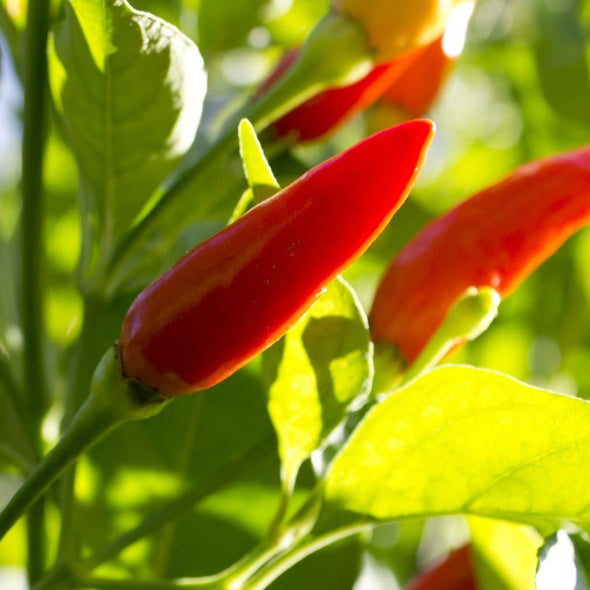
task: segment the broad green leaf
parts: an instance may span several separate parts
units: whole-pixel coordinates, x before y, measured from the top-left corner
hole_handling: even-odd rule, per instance
[[[547,539],[539,554],[539,562],[535,578],[536,590],[552,590],[556,588],[560,590],[590,590],[590,544],[587,536],[583,533],[569,534],[561,529]]]
[[[114,238],[126,229],[143,208],[154,190],[173,169],[192,144],[200,118],[206,85],[202,59],[194,43],[170,24],[149,14],[133,10],[125,0],[70,0],[66,5],[66,19],[56,28],[50,48],[50,83],[56,109],[63,118],[82,176],[83,219],[86,227],[95,233],[94,239],[100,240],[100,255],[106,257],[110,252]]]
[[[590,516],[586,483],[590,474],[590,403],[535,388],[500,374],[467,366],[447,366],[432,371],[392,395],[369,413],[334,462],[327,477],[325,495],[331,505],[382,520],[394,520],[411,517],[458,513],[487,516],[528,523],[555,523],[561,520],[586,521]]]
[[[471,536],[471,541],[475,549],[474,554],[478,577],[478,590],[535,590],[535,574],[537,563],[537,553],[542,544],[543,539],[540,534],[531,527],[491,519],[472,517],[469,521]]]
[[[269,412],[279,438],[279,452],[282,463],[282,477],[288,488],[292,485],[302,462],[324,443],[326,438],[342,421],[351,403],[369,393],[373,374],[371,345],[366,317],[353,291],[342,279],[337,279],[301,320],[295,324],[282,340],[265,354],[265,368],[271,384],[269,391]]]

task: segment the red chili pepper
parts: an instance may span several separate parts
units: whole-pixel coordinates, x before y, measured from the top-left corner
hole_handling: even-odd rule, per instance
[[[368,75],[352,85],[326,90],[319,93],[291,111],[272,124],[272,131],[280,137],[292,134],[300,142],[315,140],[334,130],[344,122],[371,105],[387,90],[398,77],[420,59],[422,48],[402,55],[390,62],[376,66]],[[291,50],[284,55],[274,70],[258,90],[256,97],[264,95],[282,76],[293,64],[298,54],[298,50]]]
[[[374,342],[385,341],[396,345],[406,360],[413,361],[442,322],[453,302],[469,287],[491,286],[503,297],[510,293],[542,262],[557,250],[567,238],[590,221],[590,146],[531,163],[520,168],[502,181],[480,192],[429,224],[411,240],[395,258],[379,284],[370,314]]]
[[[443,48],[443,37],[441,36],[421,49],[419,59],[415,60],[411,67],[402,72],[382,95],[382,102],[388,103],[402,109],[408,118],[420,116],[428,111],[432,105],[454,64],[457,58],[448,57]]]
[[[408,590],[477,590],[477,585],[472,560],[470,545],[464,545],[451,553],[441,562],[427,570],[421,575],[409,586]]]
[[[124,320],[121,337],[121,352],[124,374],[167,396],[183,394],[210,387],[228,376],[258,353],[276,341],[313,303],[330,281],[369,246],[404,201],[421,165],[433,133],[433,123],[420,120],[400,125],[370,137],[344,153],[314,168],[287,187],[187,254],[170,270],[144,290],[133,303]]]

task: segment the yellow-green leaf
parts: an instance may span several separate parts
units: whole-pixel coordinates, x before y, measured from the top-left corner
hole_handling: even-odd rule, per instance
[[[292,483],[302,462],[324,443],[325,439],[344,418],[351,403],[369,392],[373,373],[371,348],[366,317],[353,291],[342,279],[337,279],[318,300],[312,308],[286,335],[279,343],[265,354],[265,367],[272,383],[269,390],[269,411],[278,435],[283,481]]]
[[[87,231],[94,233],[94,252],[103,258],[110,254],[114,240],[126,230],[145,205],[153,191],[172,170],[192,144],[200,118],[206,87],[206,78],[200,53],[192,41],[172,25],[150,14],[136,11],[124,0],[69,0],[66,4],[66,18],[55,30],[49,49],[50,84],[56,109],[63,118],[82,177],[83,220]],[[90,256],[85,248],[86,263]]]
[[[339,456],[335,460],[327,477],[325,492],[328,503],[352,512],[387,520],[455,513],[496,517],[525,523],[571,521],[587,521],[590,517],[587,482],[590,478],[590,402],[535,388],[498,373],[466,366],[447,366],[432,371],[392,395],[368,414]]]

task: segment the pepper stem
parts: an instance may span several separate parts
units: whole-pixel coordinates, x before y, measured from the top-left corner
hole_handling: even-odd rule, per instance
[[[95,444],[110,431],[124,422],[148,417],[157,413],[162,409],[167,401],[161,395],[124,378],[121,371],[118,348],[114,347],[105,354],[94,375],[91,394],[75,416],[66,432],[57,444],[33,470],[0,514],[0,540],[5,535],[29,506],[34,503],[62,473],[72,463],[86,450]]]

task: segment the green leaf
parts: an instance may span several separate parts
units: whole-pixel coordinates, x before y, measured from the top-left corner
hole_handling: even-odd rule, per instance
[[[472,517],[469,521],[471,536],[471,542],[474,547],[473,553],[476,565],[478,582],[478,590],[535,590],[535,574],[537,563],[537,553],[543,540],[540,534],[530,527],[496,520]]]
[[[394,520],[411,517],[458,513],[495,517],[526,523],[549,522],[553,524],[561,520],[586,521],[589,517],[586,482],[590,474],[590,404],[585,401],[534,388],[501,374],[466,366],[447,366],[432,371],[392,395],[369,413],[334,462],[327,478],[325,492],[327,501],[333,506],[382,520]]]
[[[342,421],[352,403],[369,393],[373,375],[372,350],[366,317],[353,291],[342,279],[337,279],[317,301],[308,313],[290,329],[284,338],[264,355],[265,369],[271,383],[269,391],[269,412],[279,437],[279,452],[282,463],[282,478],[289,488],[293,484],[300,466],[314,451],[322,446],[325,440]]]
[[[265,156],[253,126],[246,118],[240,121],[238,129],[239,134],[240,152],[243,164],[245,175],[249,186],[253,191],[256,202],[260,202],[278,191],[280,187]]]
[[[249,187],[241,196],[229,220],[230,225],[252,206],[261,202],[276,193],[280,187],[267,161],[253,126],[247,119],[241,119],[238,129],[240,154],[244,171]]]
[[[192,144],[200,118],[206,85],[202,59],[194,43],[171,24],[149,14],[133,10],[125,0],[70,0],[66,5],[66,19],[56,28],[49,51],[51,88],[56,109],[63,117],[82,176],[83,218],[86,230],[93,233],[100,256],[107,257],[111,251],[114,239],[128,227],[144,207],[153,191],[172,170]]]

